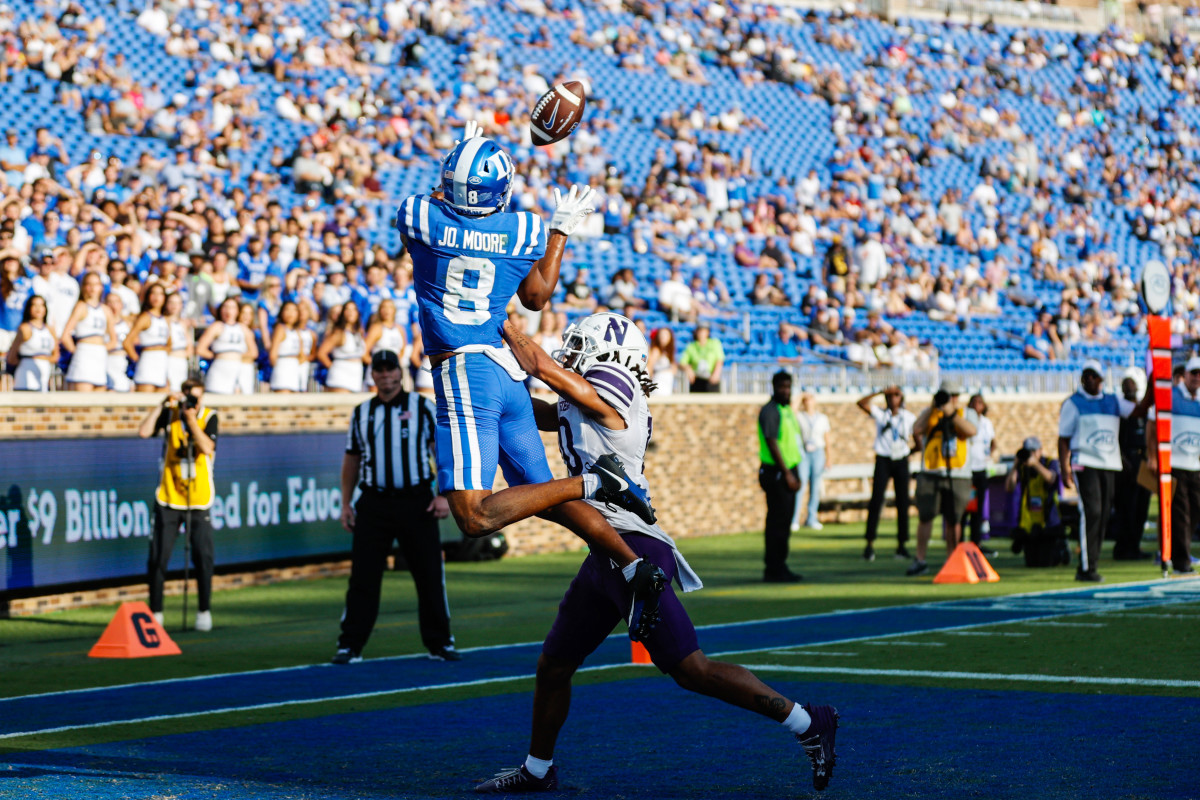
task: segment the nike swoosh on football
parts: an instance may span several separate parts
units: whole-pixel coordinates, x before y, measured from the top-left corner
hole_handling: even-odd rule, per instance
[[[557,112],[560,106],[561,101],[556,100],[555,104],[550,117],[545,124],[545,128],[552,129],[557,116]]]

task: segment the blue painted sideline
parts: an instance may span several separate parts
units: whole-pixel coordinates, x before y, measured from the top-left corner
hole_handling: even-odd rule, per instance
[[[370,692],[398,691],[451,683],[531,676],[541,643],[526,643],[468,650],[463,661],[451,664],[414,656],[371,660],[349,667],[317,665],[0,699],[0,735],[74,726],[298,700],[317,700]],[[718,655],[909,634],[1052,617],[1200,601],[1200,581],[1155,581],[1106,587],[827,613],[807,616],[701,627],[700,644],[707,653]],[[614,633],[587,662],[588,667],[629,664],[629,645],[626,636]]]

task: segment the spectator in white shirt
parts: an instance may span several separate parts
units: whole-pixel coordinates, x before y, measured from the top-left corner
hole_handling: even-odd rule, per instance
[[[685,321],[694,322],[696,314],[691,290],[684,281],[681,273],[677,268],[670,272],[670,277],[660,284],[658,298],[660,309],[671,317],[672,321]]]

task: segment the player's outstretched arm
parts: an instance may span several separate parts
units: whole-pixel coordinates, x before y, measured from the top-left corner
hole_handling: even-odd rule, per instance
[[[539,346],[510,322],[506,321],[503,328],[503,334],[523,370],[545,383],[560,396],[578,406],[589,416],[608,428],[616,430],[625,429],[626,423],[614,408],[604,401],[588,381],[578,374],[561,367]]]
[[[536,263],[519,286],[517,294],[524,306],[533,311],[541,310],[551,298],[558,283],[561,263],[567,237],[575,230],[583,219],[594,210],[594,193],[590,187],[572,186],[570,192],[564,197],[556,187],[554,191],[556,209],[552,218],[544,256]]]

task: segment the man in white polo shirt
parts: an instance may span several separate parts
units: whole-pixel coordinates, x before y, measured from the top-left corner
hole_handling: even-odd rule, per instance
[[[1200,356],[1192,356],[1186,363],[1183,381],[1175,383],[1172,390],[1171,425],[1171,470],[1174,487],[1171,502],[1171,524],[1172,534],[1171,557],[1173,571],[1178,575],[1194,574],[1196,570],[1191,561],[1190,552],[1191,533],[1200,518]],[[1155,426],[1146,425],[1147,452],[1152,470],[1157,470]],[[1151,409],[1149,415],[1154,420],[1156,409]]]
[[[1085,534],[1075,580],[1101,583],[1104,579],[1097,571],[1098,559],[1113,509],[1115,478],[1123,468],[1118,440],[1120,419],[1145,415],[1152,399],[1150,389],[1137,404],[1103,391],[1103,368],[1099,361],[1091,358],[1083,363],[1080,389],[1064,401],[1060,412],[1058,449],[1065,491],[1078,491]]]

